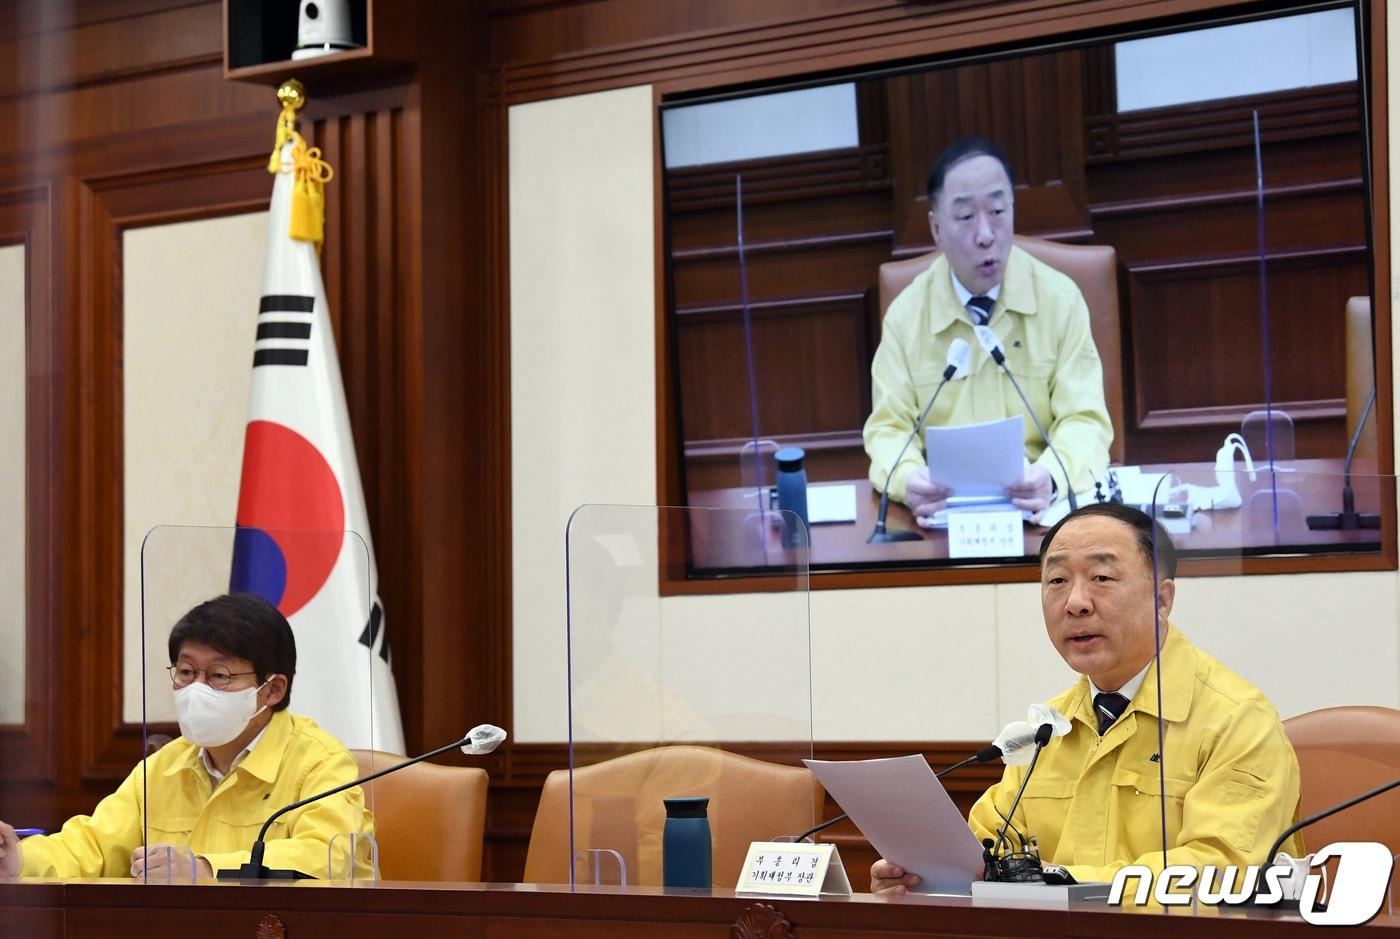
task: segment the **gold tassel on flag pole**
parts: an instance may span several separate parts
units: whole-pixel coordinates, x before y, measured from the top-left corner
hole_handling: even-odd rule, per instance
[[[282,107],[278,120],[275,143],[268,165],[269,173],[283,172],[282,151],[287,142],[293,142],[292,152],[294,179],[292,191],[289,234],[292,239],[316,243],[318,253],[324,238],[324,185],[333,178],[333,170],[321,157],[321,149],[308,146],[296,129],[298,111],[306,104],[305,88],[298,80],[290,79],[279,87],[277,96]]]

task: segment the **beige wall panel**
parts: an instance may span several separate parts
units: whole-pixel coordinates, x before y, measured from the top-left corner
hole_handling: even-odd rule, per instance
[[[585,502],[655,504],[654,253],[651,207],[653,198],[653,107],[650,87],[640,87],[511,107],[509,119],[513,585],[515,740],[559,740],[566,731],[564,535],[571,511]]]
[[[0,597],[6,598],[0,609],[0,724],[23,724],[25,720],[26,578],[25,526],[26,466],[26,251],[23,245],[0,246]]]
[[[167,663],[165,638],[176,617],[195,601],[227,590],[231,538],[226,528],[234,525],[266,240],[267,214],[260,212],[129,230],[123,242],[124,532],[124,721],[141,721],[141,668],[153,676],[152,717],[173,720],[173,707],[159,680]],[[148,543],[146,556],[149,633],[144,656],[141,647],[142,541],[156,526],[211,526],[157,531]]]

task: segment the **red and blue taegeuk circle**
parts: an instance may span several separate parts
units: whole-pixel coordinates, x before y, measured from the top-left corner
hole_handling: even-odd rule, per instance
[[[281,424],[263,420],[250,421],[246,430],[230,591],[255,593],[277,606],[289,618],[306,605],[320,590],[329,577],[342,550],[345,513],[343,496],[336,475],[320,451],[304,436]]]

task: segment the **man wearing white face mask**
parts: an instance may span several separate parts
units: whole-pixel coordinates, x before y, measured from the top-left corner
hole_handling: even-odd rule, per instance
[[[295,640],[286,619],[271,604],[250,594],[217,597],[192,609],[174,626],[168,642],[172,688],[182,735],[150,757],[135,769],[115,792],[101,801],[91,816],[71,818],[57,834],[17,839],[12,827],[0,821],[0,876],[99,877],[128,876],[186,880],[193,874],[204,876],[245,863],[260,826],[275,809],[356,778],[356,761],[343,746],[309,719],[287,712],[296,664]],[[325,870],[329,840],[344,832],[370,833],[374,827],[358,786],[281,817],[268,833],[266,865],[314,874]]]

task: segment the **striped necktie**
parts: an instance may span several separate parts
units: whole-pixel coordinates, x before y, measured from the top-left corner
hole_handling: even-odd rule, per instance
[[[986,325],[990,320],[995,304],[995,300],[987,296],[974,296],[967,301],[967,308],[976,325]]]
[[[1111,725],[1122,715],[1129,705],[1129,699],[1116,692],[1098,693],[1094,699],[1094,709],[1098,719],[1100,737],[1104,734]]]

